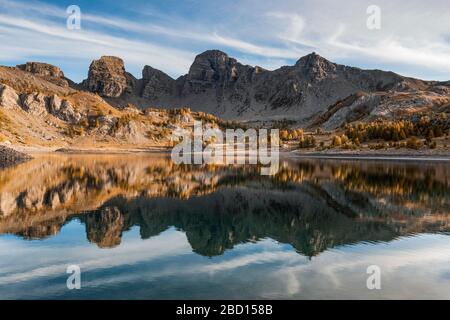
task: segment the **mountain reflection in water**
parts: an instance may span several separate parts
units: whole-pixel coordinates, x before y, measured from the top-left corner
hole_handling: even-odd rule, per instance
[[[405,163],[366,161],[284,160],[278,175],[271,177],[261,176],[255,166],[181,166],[173,164],[168,157],[159,155],[112,156],[84,155],[37,156],[34,160],[0,172],[0,234],[12,234],[28,239],[43,239],[57,235],[65,224],[77,220],[84,224],[88,240],[101,248],[120,247],[123,234],[137,226],[142,239],[152,238],[173,227],[185,233],[189,243],[195,253],[209,257],[218,256],[237,245],[269,238],[278,242],[292,245],[298,253],[312,258],[335,246],[365,242],[391,241],[401,236],[423,233],[444,233],[450,231],[450,166],[446,163]]]

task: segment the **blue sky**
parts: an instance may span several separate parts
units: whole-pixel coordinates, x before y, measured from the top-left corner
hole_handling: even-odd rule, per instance
[[[144,65],[150,65],[163,71],[175,78],[187,72],[196,54],[208,49],[221,49],[244,63],[274,69],[283,65],[292,64],[302,56],[314,51],[334,62],[365,68],[390,70],[406,75],[425,79],[450,80],[450,13],[447,0],[420,0],[400,1],[376,0],[381,10],[381,30],[369,30],[366,25],[368,15],[366,10],[374,1],[358,0],[335,1],[331,0],[230,0],[226,1],[204,0],[96,1],[79,0],[65,1],[32,1],[0,0],[0,65],[13,65],[27,61],[44,61],[60,66],[68,77],[76,81],[84,79],[91,61],[103,55],[114,55],[122,57],[125,61],[127,70],[139,78]],[[78,5],[82,11],[80,31],[66,29],[67,14],[65,9],[72,4]]]

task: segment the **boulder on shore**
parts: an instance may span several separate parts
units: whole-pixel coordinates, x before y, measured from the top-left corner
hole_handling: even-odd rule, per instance
[[[25,154],[12,149],[4,146],[0,146],[0,168],[3,168],[26,161],[31,159],[31,157]]]

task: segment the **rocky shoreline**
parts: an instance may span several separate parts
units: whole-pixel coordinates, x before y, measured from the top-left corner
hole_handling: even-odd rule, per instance
[[[25,154],[4,146],[0,146],[0,168],[5,168],[31,159],[31,157]]]

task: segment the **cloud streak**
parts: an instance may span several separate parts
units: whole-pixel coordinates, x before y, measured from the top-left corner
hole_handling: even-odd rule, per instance
[[[101,287],[113,289],[132,283],[141,284],[141,288],[149,294],[174,285],[178,288],[188,287],[203,288],[203,297],[220,288],[222,297],[231,297],[235,294],[245,294],[243,283],[252,283],[252,297],[267,298],[302,299],[351,298],[377,298],[377,293],[366,289],[367,267],[374,264],[380,266],[382,273],[382,293],[384,298],[414,298],[423,297],[435,299],[450,296],[447,276],[449,272],[448,259],[450,253],[449,236],[424,234],[414,237],[405,237],[386,243],[362,243],[354,245],[336,247],[310,259],[297,253],[290,247],[284,247],[272,240],[267,239],[254,243],[239,244],[222,256],[211,258],[200,257],[193,252],[184,233],[171,229],[143,242],[137,232],[127,237],[119,247],[101,251],[91,244],[84,243],[73,247],[66,241],[61,242],[61,246],[47,245],[47,240],[34,247],[19,239],[0,240],[0,274],[1,294],[7,298],[37,297],[65,294],[64,279],[66,267],[71,264],[79,264],[85,274],[93,273],[97,276],[84,278],[82,284],[84,291]],[[11,286],[18,283],[27,290],[11,290]],[[140,272],[123,272],[134,269],[139,268]],[[63,277],[60,284],[56,280]],[[182,296],[184,292],[176,291]],[[147,282],[153,285],[146,287]],[[121,293],[127,295],[132,292]]]
[[[156,5],[148,8],[154,18],[150,23],[145,7],[139,12],[123,14],[122,10],[99,12],[88,6],[82,8],[82,30],[70,31],[65,28],[66,8],[50,2],[30,2],[0,0],[2,11],[0,18],[0,36],[3,48],[0,58],[4,61],[50,57],[61,60],[67,56],[85,64],[103,54],[118,55],[124,58],[128,66],[136,73],[147,63],[176,77],[186,73],[195,55],[203,50],[217,48],[251,64],[258,64],[269,69],[292,63],[305,54],[315,51],[331,60],[363,67],[373,67],[404,72],[408,75],[427,79],[448,80],[450,69],[450,13],[446,9],[448,4],[441,0],[432,0],[426,4],[418,0],[410,1],[407,8],[399,1],[378,0],[382,15],[382,30],[368,30],[366,26],[368,1],[349,0],[344,4],[329,0],[314,1],[310,0],[299,1],[287,0],[282,2],[268,1],[263,3],[252,0],[245,0],[223,6],[220,12],[212,12],[212,4],[197,5],[196,10],[187,11],[175,6],[170,10]]]

